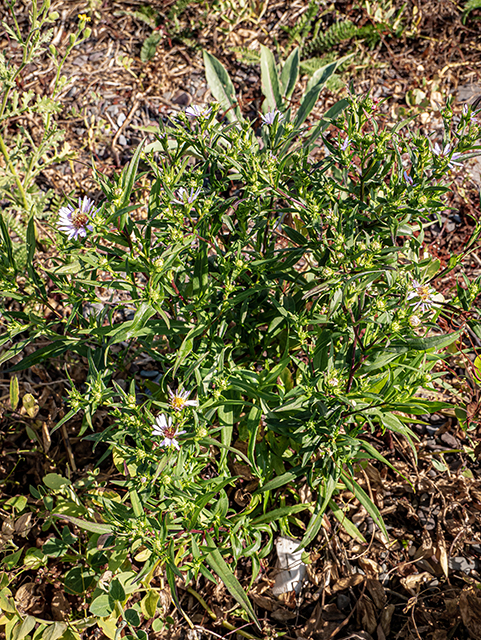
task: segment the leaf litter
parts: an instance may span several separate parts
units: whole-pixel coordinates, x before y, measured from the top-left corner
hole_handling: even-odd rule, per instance
[[[438,391],[445,398],[455,391],[464,398],[470,432],[461,430],[457,414],[425,416],[413,428],[419,435],[417,464],[408,445],[397,439],[394,443],[380,433],[367,436],[401,475],[371,463],[355,473],[360,486],[370,492],[385,521],[390,540],[383,537],[367,513],[347,490],[339,497],[339,505],[368,542],[364,544],[350,538],[328,510],[308,564],[302,589],[275,597],[273,590],[276,578],[275,552],[268,558],[249,595],[263,624],[264,638],[279,632],[286,638],[365,640],[389,638],[439,640],[481,638],[481,578],[480,393],[471,359],[455,352],[445,367],[449,386]],[[109,2],[93,20],[94,34],[66,67],[71,80],[65,91],[64,128],[78,158],[69,164],[44,171],[40,179],[59,194],[69,193],[72,185],[86,193],[93,188],[91,161],[93,156],[99,170],[109,175],[126,162],[143,135],[142,130],[192,104],[209,100],[200,53],[179,37],[169,38],[169,23],[151,62],[140,63],[140,51],[150,27],[135,17],[136,2]],[[447,0],[402,3],[406,27],[400,38],[384,33],[375,49],[358,43],[362,63],[350,72],[356,91],[373,91],[373,97],[390,96],[388,117],[394,119],[415,108],[427,133],[440,128],[436,105],[447,94],[457,94],[459,102],[473,99],[481,89],[479,53],[479,20],[463,23],[461,10]],[[2,413],[0,466],[2,499],[0,545],[41,546],[46,541],[41,530],[40,504],[29,496],[27,505],[33,510],[18,516],[7,502],[31,485],[39,485],[46,474],[69,468],[80,478],[95,464],[90,444],[78,436],[82,420],[76,417],[54,434],[54,426],[65,414],[66,380],[63,365],[79,387],[85,382],[87,362],[83,358],[71,356],[66,363],[52,361],[47,367],[36,365],[19,374],[19,406],[9,406],[10,373],[1,374]],[[230,71],[244,109],[260,112],[261,96],[256,67],[244,62],[248,51],[257,52],[268,36],[286,43],[285,27],[293,29],[308,7],[307,1],[260,3],[238,23],[231,12],[222,17],[211,10],[195,32],[195,41],[220,58]],[[471,165],[472,178],[460,173],[444,219],[434,223],[426,237],[426,248],[445,266],[466,244],[479,217],[479,163]],[[65,566],[55,564],[10,576],[16,604],[21,612],[62,622],[81,603],[77,596],[63,592],[60,580]],[[223,637],[227,631],[220,624],[235,604],[222,584],[201,583],[197,586],[214,615],[210,617],[184,584],[178,583],[178,598],[198,629],[196,637]],[[62,23],[54,36],[58,48],[65,47],[68,28],[87,4],[81,1],[62,4]],[[168,596],[161,599],[162,614],[176,617],[176,630],[152,634],[153,638],[194,638],[176,612]],[[47,90],[53,74],[46,59],[43,70],[30,68],[23,82],[40,94]],[[320,18],[327,27],[339,17],[360,19],[352,2],[336,2],[335,11],[323,10]],[[481,258],[475,251],[463,261],[462,269],[474,277],[481,273]],[[453,287],[459,268],[435,284],[437,291]],[[106,461],[100,469],[103,479],[115,478],[115,467]],[[150,2],[164,20],[171,3]],[[335,96],[327,91],[317,109],[322,114]],[[192,20],[200,9],[193,3],[179,20]],[[250,565],[239,563],[238,578],[246,584]],[[106,415],[99,411],[93,420],[97,429],[105,427]],[[18,21],[22,25],[28,3],[19,4]],[[35,122],[18,122],[35,136]],[[244,493],[254,490],[251,477],[245,477]],[[472,335],[470,348],[480,350],[480,339]],[[154,574],[152,585],[162,587],[162,576]],[[38,344],[24,348],[24,356],[44,345]],[[235,500],[241,507],[246,495],[237,492]],[[120,371],[115,378],[121,384],[127,376]],[[66,311],[53,301],[58,314]],[[2,47],[10,46],[3,35]],[[131,362],[130,373],[139,366]]]

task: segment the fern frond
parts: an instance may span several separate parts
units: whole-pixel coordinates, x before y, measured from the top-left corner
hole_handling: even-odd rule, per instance
[[[310,76],[316,71],[320,68],[325,66],[335,61],[338,56],[336,52],[332,51],[319,57],[315,57],[305,60],[300,63],[300,68],[301,72],[306,74]],[[341,72],[347,68],[351,63],[351,59],[337,66],[337,73]],[[353,53],[354,52],[350,51],[346,55]]]
[[[308,8],[301,18],[293,28],[285,27],[285,30],[289,33],[289,37],[287,45],[287,49],[288,51],[295,42],[302,43],[307,36],[311,28],[311,24],[317,15],[319,10],[319,0],[310,0]]]
[[[318,35],[307,43],[304,47],[303,52],[306,55],[332,50],[337,45],[345,41],[351,40],[353,38],[366,38],[379,37],[375,25],[367,25],[363,27],[357,26],[349,20],[343,20],[333,25],[323,32]]]
[[[464,6],[463,21],[464,24],[470,12],[476,9],[481,9],[481,0],[468,0]]]
[[[260,64],[260,53],[257,51],[248,48],[244,46],[235,46],[230,49],[238,54],[238,58],[243,64],[252,65],[256,64]]]
[[[345,20],[332,25],[322,33],[322,31],[314,38],[304,45],[304,53],[308,55],[317,52],[327,51],[333,48],[338,44],[344,41],[349,40],[355,35],[358,29],[350,20]]]

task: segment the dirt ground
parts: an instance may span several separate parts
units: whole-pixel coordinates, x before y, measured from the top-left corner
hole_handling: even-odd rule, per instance
[[[271,594],[275,557],[270,557],[250,594],[266,638],[372,640],[394,639],[451,640],[481,637],[481,545],[480,386],[473,381],[469,359],[455,352],[446,366],[448,386],[439,389],[440,396],[460,399],[471,413],[471,431],[461,430],[454,410],[421,418],[412,428],[419,435],[417,462],[406,442],[374,433],[372,441],[402,475],[369,465],[358,479],[373,495],[387,526],[391,541],[384,540],[363,507],[352,501],[349,516],[369,541],[368,547],[352,540],[336,525],[333,517],[327,513],[320,542],[314,547],[303,590],[297,598],[278,599]],[[54,44],[62,51],[82,12],[91,16],[92,36],[72,53],[63,73],[70,79],[62,94],[63,110],[58,119],[77,158],[45,171],[41,177],[43,188],[53,188],[58,195],[100,195],[92,177],[92,161],[100,172],[110,176],[124,166],[145,134],[142,127],[155,126],[160,118],[170,117],[190,104],[202,104],[212,99],[203,74],[202,48],[217,56],[230,72],[244,112],[255,117],[262,104],[258,64],[248,62],[263,43],[277,49],[280,55],[288,48],[290,36],[310,8],[308,0],[225,0],[184,3],[185,8],[176,13],[174,0],[123,0],[51,1],[61,17],[55,25]],[[313,117],[324,112],[352,82],[353,91],[387,99],[382,108],[385,118],[395,121],[413,110],[424,133],[441,132],[440,106],[451,96],[456,111],[481,93],[481,10],[475,10],[463,21],[463,3],[449,0],[340,1],[320,3],[318,14],[304,40],[305,48],[312,39],[316,22],[321,20],[321,31],[346,18],[359,27],[379,25],[375,43],[356,37],[333,45],[336,56],[355,51],[354,61],[340,73],[340,86],[324,91]],[[8,411],[9,373],[0,373],[0,396],[4,405],[0,434],[1,501],[39,483],[45,474],[68,466],[80,477],[94,462],[89,444],[78,437],[79,423],[74,420],[50,438],[48,431],[64,413],[65,385],[60,367],[57,377],[37,367],[20,374],[20,391],[36,396],[45,429],[42,451],[31,452],[24,426],[30,423],[27,415],[16,416]],[[465,246],[478,219],[481,164],[474,161],[456,174],[456,187],[441,225],[433,226],[425,247],[444,264]],[[55,72],[46,57],[40,65],[30,65],[22,76],[21,88],[47,95]],[[179,587],[181,602],[199,628],[212,629],[202,637],[229,637],[223,627],[212,625],[199,603]],[[451,275],[434,283],[438,291],[450,290],[461,270],[471,278],[481,275],[481,253],[478,248]],[[223,586],[204,585],[203,597],[220,619],[233,604]],[[179,623],[168,635],[151,633],[151,638],[189,638],[185,624],[172,605],[170,613]],[[142,43],[155,31],[162,35],[152,60],[141,61]],[[0,48],[12,56],[19,55],[0,27]],[[26,28],[28,1],[16,3],[17,20]],[[85,371],[78,365],[69,372],[80,386],[85,379]],[[37,616],[52,619],[51,605],[46,598]],[[139,10],[147,3],[153,10],[150,24],[140,17]],[[471,335],[470,355],[481,353],[481,340]],[[12,127],[27,126],[35,137],[35,121],[12,122]],[[394,32],[394,19],[402,8],[399,29]],[[33,577],[24,574],[14,590]],[[38,523],[28,536],[41,535]],[[5,7],[0,7],[0,17],[7,20]],[[99,411],[97,426],[105,419]]]

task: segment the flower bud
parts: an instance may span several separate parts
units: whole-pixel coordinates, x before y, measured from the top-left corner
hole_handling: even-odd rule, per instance
[[[53,22],[59,19],[60,15],[58,11],[52,11],[48,16],[48,20],[49,22]]]
[[[411,315],[409,319],[409,323],[412,328],[416,328],[420,326],[421,324],[421,320],[418,316],[414,315]]]
[[[77,35],[72,33],[72,34],[69,35],[69,42],[72,47],[75,43],[77,39]]]
[[[90,27],[86,27],[88,28],[85,28],[83,35],[85,39],[89,38],[92,32],[92,29]]]

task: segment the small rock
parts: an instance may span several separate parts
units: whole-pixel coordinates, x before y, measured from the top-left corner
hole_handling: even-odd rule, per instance
[[[336,603],[339,610],[341,611],[350,609],[351,603],[349,596],[346,595],[342,593],[338,593]]]
[[[117,125],[120,127],[126,119],[126,115],[124,113],[120,113],[118,117],[117,118]]]
[[[87,63],[88,59],[89,58],[85,55],[81,55],[72,60],[72,64],[78,66],[83,66]]]
[[[446,224],[446,228],[448,232],[451,232],[455,230],[456,224],[454,222],[450,222]]]
[[[476,569],[479,563],[474,559],[468,559],[460,556],[449,558],[448,564],[450,568],[454,571],[460,571],[467,574]]]
[[[96,62],[100,60],[104,57],[105,53],[104,51],[97,51],[99,52],[95,52],[89,55],[89,61],[94,62]]]
[[[117,105],[110,105],[106,110],[111,116],[115,116],[118,114],[119,110],[119,106]]]
[[[182,91],[178,90],[172,99],[172,102],[181,106],[188,106],[190,105],[192,101],[192,97],[186,91]]]
[[[121,134],[118,139],[118,143],[122,146],[126,146],[128,143],[126,137],[122,134]]]
[[[441,441],[447,445],[448,446],[454,449],[459,447],[460,445],[457,439],[449,433],[447,432],[440,436]]]

